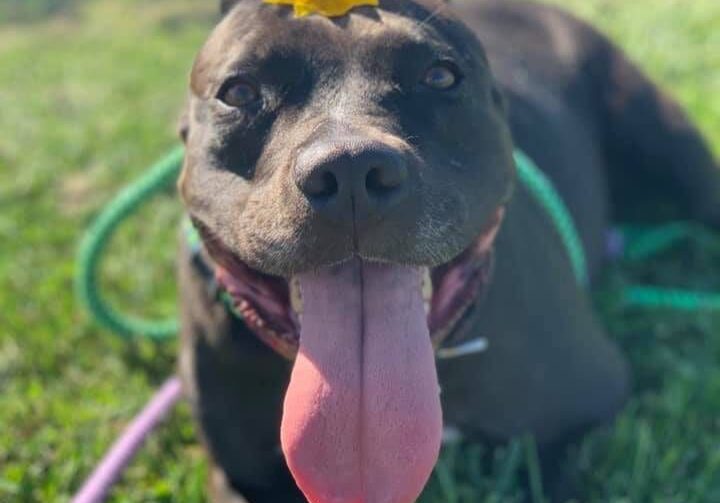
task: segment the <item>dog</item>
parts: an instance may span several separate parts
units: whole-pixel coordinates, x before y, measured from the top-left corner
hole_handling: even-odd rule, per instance
[[[586,291],[577,283],[564,245],[548,215],[517,179],[513,148],[522,149],[552,181],[572,214],[585,250],[590,277],[595,277],[603,264],[605,232],[612,220],[645,220],[667,216],[646,211],[672,203],[672,216],[720,225],[720,177],[706,143],[678,105],[661,91],[602,34],[558,8],[524,1],[470,0],[447,4],[439,0],[380,0],[380,6],[358,6],[342,16],[295,16],[291,7],[252,0],[222,1],[223,18],[199,53],[191,73],[190,96],[181,132],[187,151],[178,190],[204,245],[198,255],[182,242],[179,267],[182,319],[181,375],[203,440],[211,459],[210,491],[213,502],[325,502],[409,503],[417,498],[437,459],[443,425],[457,429],[468,439],[498,444],[524,432],[533,434],[544,457],[591,427],[608,422],[621,409],[631,389],[628,365],[595,317]],[[451,358],[435,358],[435,350],[474,347]]]

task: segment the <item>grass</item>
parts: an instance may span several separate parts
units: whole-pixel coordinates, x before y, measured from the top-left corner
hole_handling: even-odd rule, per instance
[[[72,292],[73,257],[81,230],[114,193],[175,142],[174,123],[183,100],[189,64],[213,21],[215,3],[192,0],[97,0],[92,2],[8,0],[0,5],[0,343],[0,502],[66,501],[97,460],[165,376],[174,371],[175,344],[126,343],[95,327],[74,303]],[[720,502],[720,319],[713,315],[626,311],[616,303],[616,286],[634,277],[720,289],[720,251],[690,245],[653,264],[611,269],[596,302],[603,319],[630,356],[637,379],[637,393],[611,429],[593,433],[575,448],[569,461],[579,468],[589,501]],[[720,140],[720,4],[715,0],[658,0],[638,2],[619,0],[557,0],[603,28],[682,101],[718,151]],[[143,211],[144,226],[128,225],[112,245],[104,283],[119,304],[146,315],[167,315],[174,311],[173,255],[179,205],[170,191]],[[203,502],[206,465],[184,406],[153,437],[112,494],[113,502]],[[510,502],[522,500],[519,471],[533,455],[520,440],[492,454],[490,463],[481,464],[482,445],[447,448],[422,503]]]

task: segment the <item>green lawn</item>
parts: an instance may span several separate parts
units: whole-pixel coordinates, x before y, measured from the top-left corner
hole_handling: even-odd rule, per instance
[[[174,123],[182,103],[189,65],[214,19],[215,0],[100,0],[94,1],[0,0],[0,502],[65,501],[120,431],[174,366],[175,344],[125,343],[93,325],[74,302],[72,291],[73,257],[81,230],[120,187],[140,174],[146,165],[175,143]],[[614,301],[613,288],[632,277],[720,289],[720,251],[688,245],[669,257],[646,266],[619,267],[609,272],[597,305],[610,329],[632,358],[639,389],[611,431],[593,433],[576,449],[569,462],[578,465],[591,501],[654,501],[681,502],[720,501],[720,316],[627,312]],[[650,73],[679,97],[720,152],[720,3],[716,0],[557,0],[603,28],[624,46]],[[119,304],[149,316],[174,312],[173,255],[180,206],[170,191],[143,212],[143,225],[129,225],[112,245],[105,285]],[[203,501],[205,462],[184,407],[151,440],[112,495],[115,502]],[[526,466],[525,452],[519,443],[496,455],[494,466],[478,466],[480,446],[469,446],[447,451],[422,502],[520,501],[521,491],[515,468]]]

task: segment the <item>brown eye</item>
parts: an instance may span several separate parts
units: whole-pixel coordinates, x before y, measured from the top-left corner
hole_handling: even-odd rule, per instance
[[[239,108],[240,107],[246,106],[258,100],[260,95],[256,86],[246,81],[235,81],[223,87],[218,97],[222,102],[231,107]]]
[[[451,63],[439,63],[429,68],[426,73],[423,80],[423,84],[433,89],[440,90],[449,90],[457,86],[462,78],[459,72]]]

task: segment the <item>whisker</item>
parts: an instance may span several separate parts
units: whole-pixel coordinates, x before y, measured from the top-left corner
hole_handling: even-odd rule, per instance
[[[424,19],[415,25],[419,28],[424,28],[430,21],[436,17],[446,9],[448,5],[448,2],[444,2],[435,9]]]

